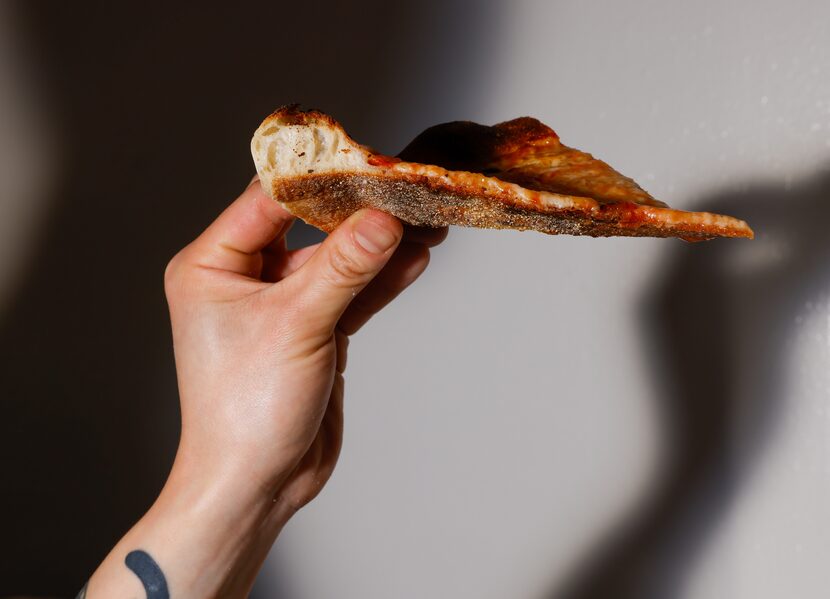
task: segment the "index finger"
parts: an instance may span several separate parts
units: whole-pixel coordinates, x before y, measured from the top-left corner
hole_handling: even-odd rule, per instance
[[[287,231],[294,217],[277,202],[269,197],[256,177],[246,189],[191,245],[195,260],[202,266],[233,272],[249,276],[258,276],[262,263],[261,251],[275,240],[280,238]]]

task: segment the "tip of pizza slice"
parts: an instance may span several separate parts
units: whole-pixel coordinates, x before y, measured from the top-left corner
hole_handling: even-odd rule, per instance
[[[264,189],[293,213],[321,230],[330,231],[353,212],[366,206],[386,211],[406,222],[422,226],[454,225],[539,231],[550,234],[676,237],[692,241],[723,237],[754,237],[746,222],[725,215],[675,210],[658,201],[633,181],[591,155],[564,145],[553,130],[536,119],[526,116],[490,126],[464,121],[441,124],[425,130],[396,157],[384,155],[354,141],[337,121],[325,113],[292,105],[278,109],[263,121],[251,140],[252,153]]]

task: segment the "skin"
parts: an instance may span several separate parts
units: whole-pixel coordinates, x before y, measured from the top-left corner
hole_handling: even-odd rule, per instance
[[[341,447],[343,431],[343,394],[348,338],[422,273],[429,262],[429,248],[443,241],[447,230],[404,227],[397,219],[380,211],[362,210],[343,222],[322,244],[287,252],[284,238],[293,216],[265,195],[257,179],[195,240],[169,261],[164,280],[171,318],[182,415],[182,431],[177,455],[167,482],[153,506],[112,550],[88,582],[87,598],[145,597],[145,588],[138,576],[124,564],[130,551],[146,552],[161,570],[173,598],[246,597],[264,559],[286,522],[303,506],[316,497],[333,472]]]

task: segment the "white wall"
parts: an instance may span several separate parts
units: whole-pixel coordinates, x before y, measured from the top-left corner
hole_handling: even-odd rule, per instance
[[[636,596],[764,598],[824,596],[830,584],[826,561],[830,550],[829,269],[806,264],[822,247],[822,227],[804,225],[829,216],[830,186],[816,172],[830,165],[830,4],[823,2],[639,2],[505,2],[492,54],[480,59],[490,65],[464,115],[487,124],[529,113],[552,125],[567,143],[588,150],[637,179],[656,196],[681,209],[722,204],[757,227],[757,241],[712,242],[714,249],[663,240],[553,238],[531,233],[454,230],[423,280],[354,339],[347,381],[347,435],[341,463],[328,489],[289,526],[273,553],[271,578],[292,597],[550,597],[564,595],[577,567],[607,543],[609,531],[645,508],[667,474],[666,456],[678,442],[660,406],[696,399],[663,397],[682,380],[663,384],[661,356],[648,352],[650,328],[660,331],[660,319],[641,318],[647,304],[669,280],[707,280],[707,270],[717,270],[718,291],[696,286],[682,316],[694,324],[698,305],[724,311],[730,373],[711,383],[723,396],[724,445],[690,484],[690,497],[660,525],[651,523],[656,540],[643,559]],[[676,347],[680,361],[707,355],[706,343],[721,343],[712,327],[691,358]],[[818,246],[803,250],[799,236],[815,236]],[[799,221],[780,216],[792,208],[809,215]],[[804,283],[804,293],[780,291]],[[689,341],[668,335],[669,345]],[[711,375],[701,363],[700,382]]]

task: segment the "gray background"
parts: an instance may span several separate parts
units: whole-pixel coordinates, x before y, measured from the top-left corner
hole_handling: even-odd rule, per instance
[[[172,459],[178,427],[178,408],[161,276],[165,263],[235,196],[253,172],[246,143],[261,118],[280,103],[297,101],[332,112],[358,140],[394,153],[427,125],[458,118],[490,123],[529,113],[552,125],[566,142],[606,160],[675,207],[721,211],[747,219],[757,232],[756,241],[591,240],[526,233],[454,229],[420,281],[352,340],[347,381],[347,431],[340,465],[324,493],[291,522],[271,553],[255,590],[256,597],[537,598],[636,597],[733,598],[824,597],[830,587],[830,261],[830,5],[823,1],[635,2],[234,3],[223,8],[172,6],[7,2],[0,4],[0,451],[2,461],[0,593],[71,594],[157,494]],[[290,240],[297,246],[318,238],[317,232],[298,226]]]

